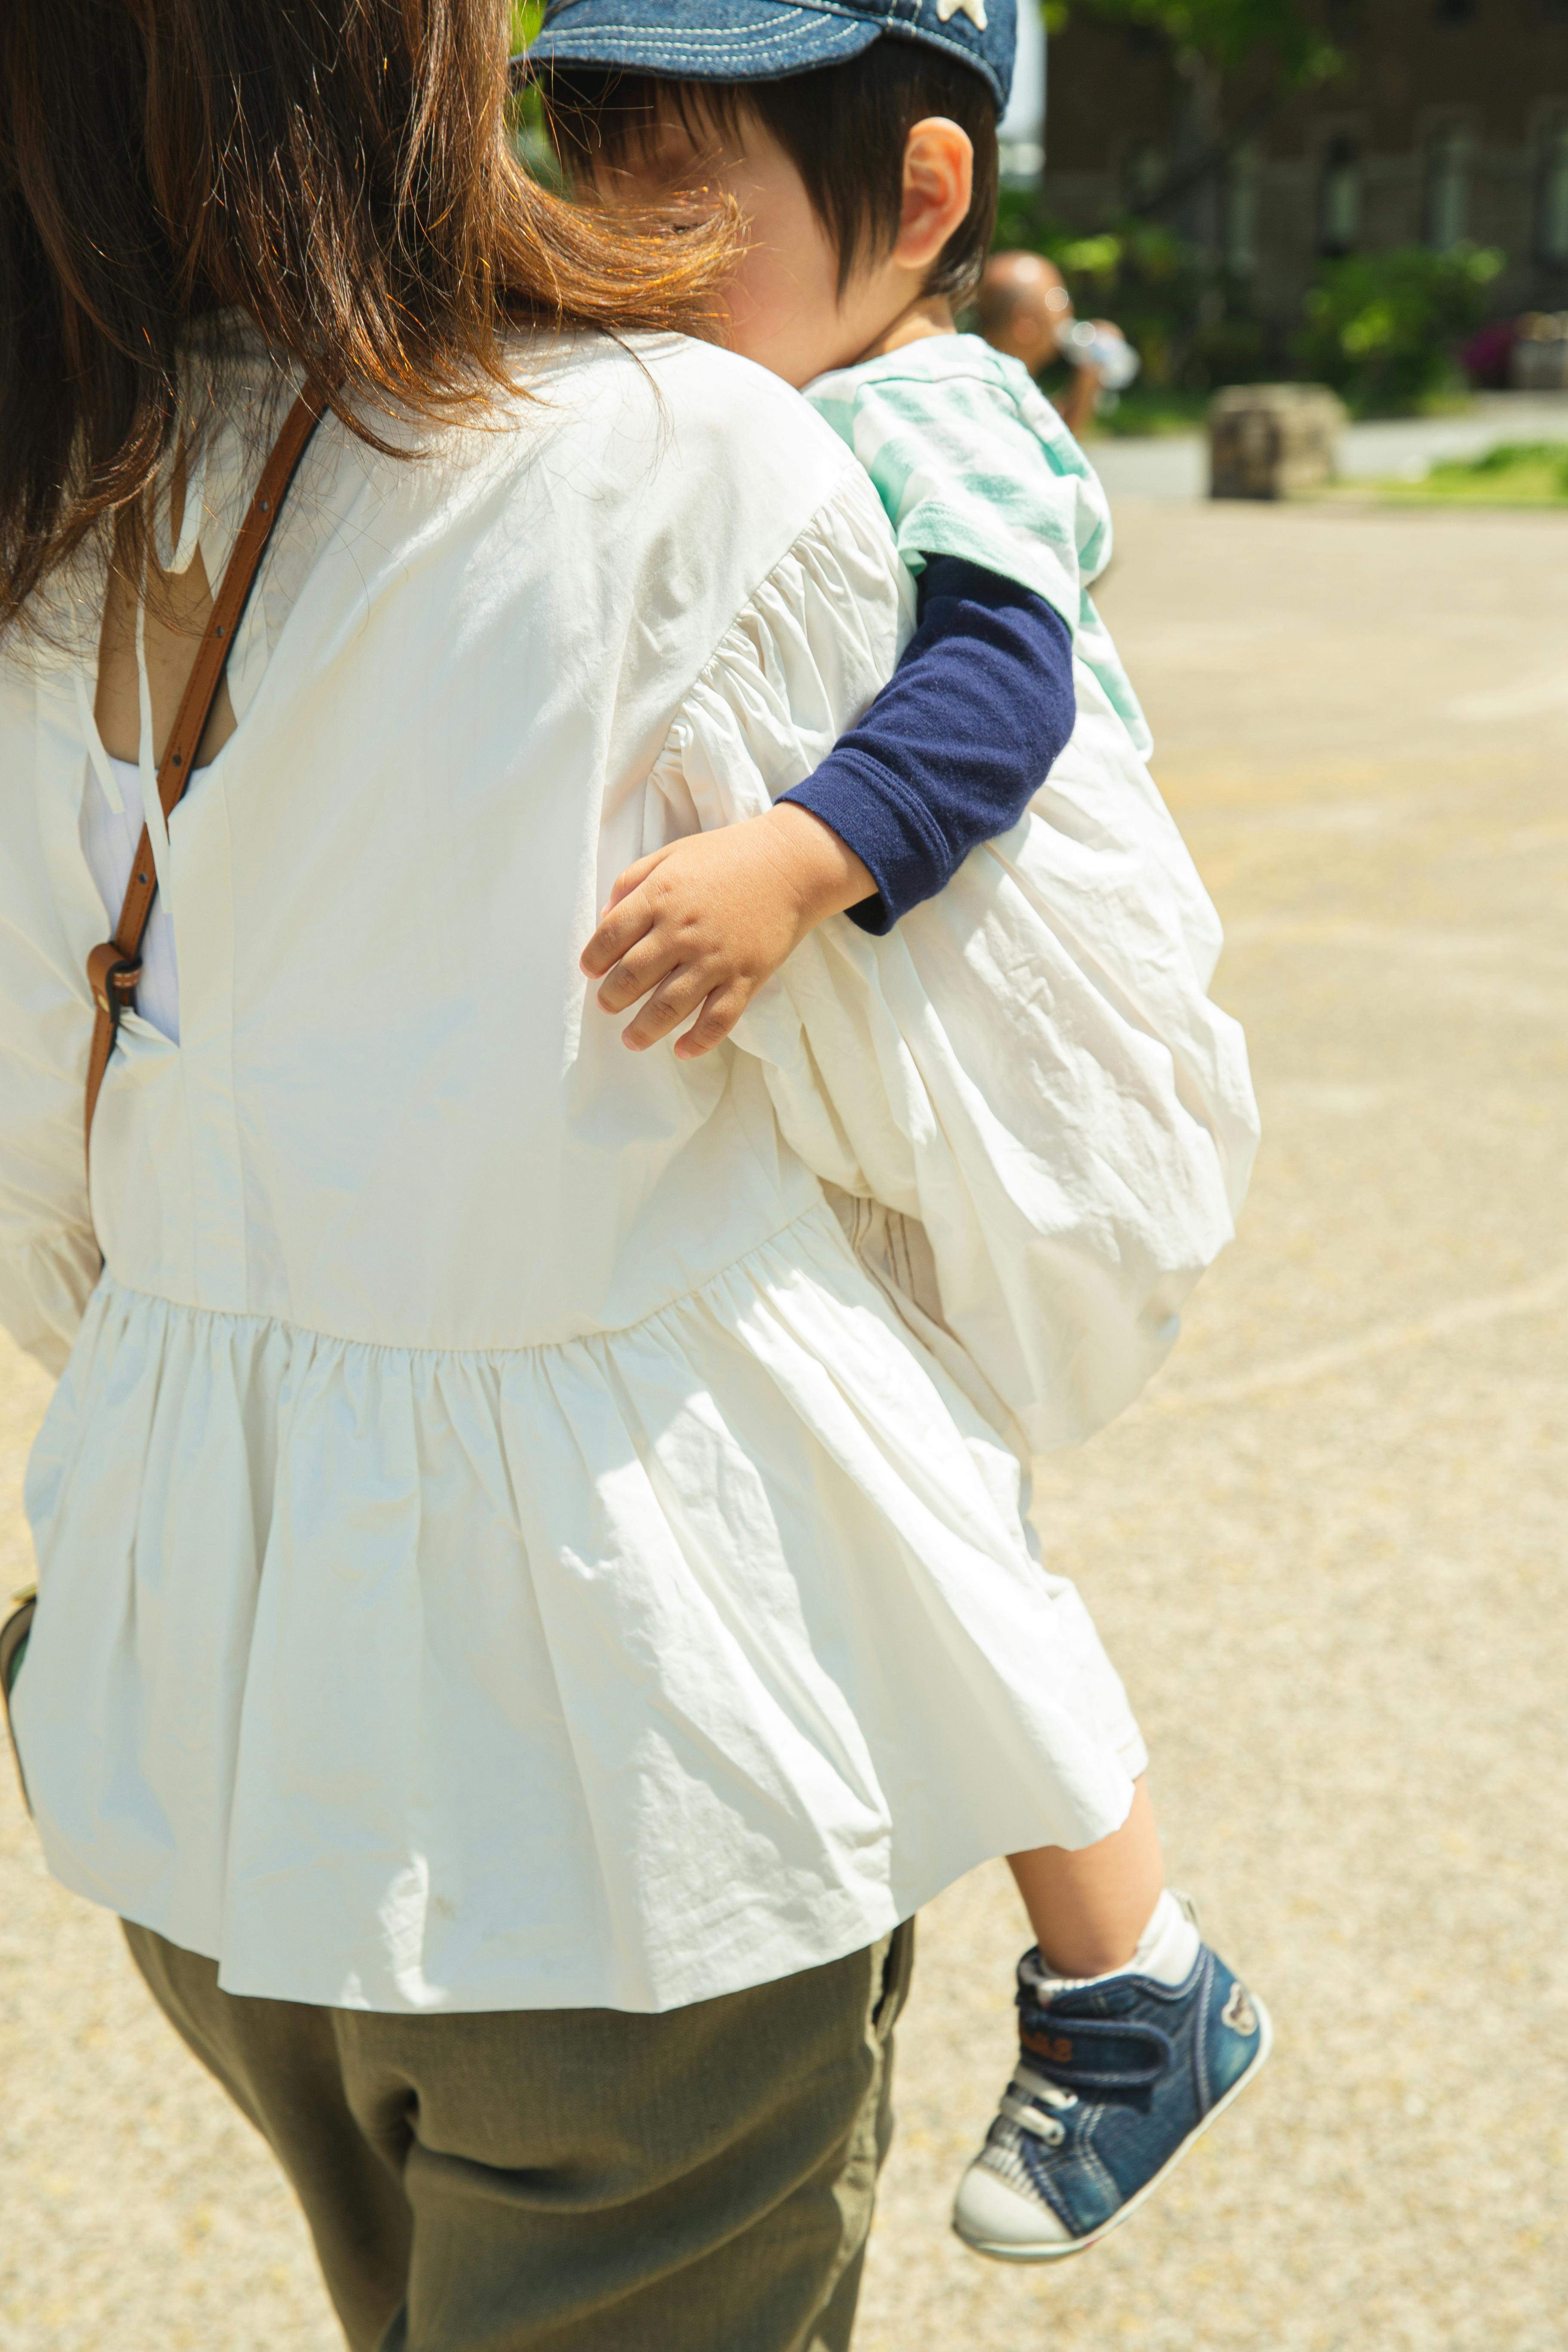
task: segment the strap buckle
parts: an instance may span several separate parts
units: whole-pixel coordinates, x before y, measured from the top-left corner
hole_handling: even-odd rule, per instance
[[[122,955],[116,942],[109,942],[94,950],[88,960],[88,975],[96,1009],[109,1019],[111,1040],[116,1035],[123,1012],[132,1005],[143,971],[140,957]]]
[[[1067,2014],[1055,2008],[1039,2009],[1021,1990],[1019,1995],[1021,2052],[1027,2065],[1053,2084],[1079,2093],[1147,2093],[1174,2062],[1174,2047],[1171,2038],[1158,2027],[1139,2018]]]

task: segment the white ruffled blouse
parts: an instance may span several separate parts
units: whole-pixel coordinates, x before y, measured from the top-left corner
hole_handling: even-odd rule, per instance
[[[157,855],[178,965],[178,1040],[128,1016],[100,1104],[87,1201],[79,1121],[89,1022],[84,957],[108,926],[81,832],[89,774],[108,790],[90,712],[92,659],[14,650],[0,667],[0,1321],[61,1375],[27,1479],[41,1601],[16,1695],[16,1728],[48,1864],[68,1885],[217,1961],[232,1991],[384,2010],[672,2006],[814,1965],[870,1941],[984,1856],[1040,1843],[1087,1843],[1121,1821],[1143,1752],[1119,1684],[1073,1587],[1041,1566],[1024,1530],[1021,1460],[1118,1411],[1170,1346],[1181,1296],[1228,1235],[1252,1141],[1239,1037],[1205,997],[1218,930],[1168,817],[1086,672],[1081,730],[1026,822],[884,940],[835,921],[812,938],[710,1057],[626,1055],[576,964],[614,874],[663,839],[750,813],[808,772],[888,675],[908,619],[907,591],[870,484],[825,425],[773,379],[706,347],[560,346],[511,412],[403,465],[323,426],[290,499],[231,669],[238,731],[193,782]],[[253,468],[257,373],[208,451],[201,545],[216,576]]]

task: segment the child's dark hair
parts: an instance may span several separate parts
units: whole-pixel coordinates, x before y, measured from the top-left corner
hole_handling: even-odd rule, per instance
[[[926,281],[926,293],[962,299],[978,279],[989,251],[998,197],[997,115],[993,96],[979,72],[921,43],[886,34],[854,58],[780,79],[743,83],[668,80],[617,68],[558,67],[540,76],[546,111],[562,161],[570,173],[589,176],[649,152],[662,120],[678,119],[700,152],[706,142],[742,140],[747,121],[761,122],[798,168],[811,204],[836,247],[841,294],[858,266],[882,258],[898,240],[906,141],[914,123],[928,116],[946,116],[967,132],[973,148],[973,185],[969,213],[943,247]]]

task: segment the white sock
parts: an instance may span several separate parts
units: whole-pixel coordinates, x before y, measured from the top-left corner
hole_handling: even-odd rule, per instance
[[[1101,1983],[1122,1974],[1142,1975],[1172,1987],[1184,1981],[1196,1959],[1201,1939],[1183,1899],[1167,1888],[1162,1892],[1131,1959],[1122,1968],[1091,1978],[1070,1978],[1053,1975],[1037,1952],[1024,1965],[1024,1973],[1032,1989],[1046,2001],[1067,1990]]]

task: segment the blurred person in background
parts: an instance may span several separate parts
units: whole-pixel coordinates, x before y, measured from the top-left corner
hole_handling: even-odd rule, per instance
[[[1072,434],[1081,441],[1092,425],[1102,394],[1121,392],[1138,373],[1139,360],[1120,328],[1109,320],[1076,321],[1071,296],[1057,266],[1043,256],[1024,250],[993,254],[983,274],[977,295],[980,332],[993,348],[1017,360],[1037,377],[1058,360],[1067,362],[1074,372],[1067,389],[1055,403]]]

